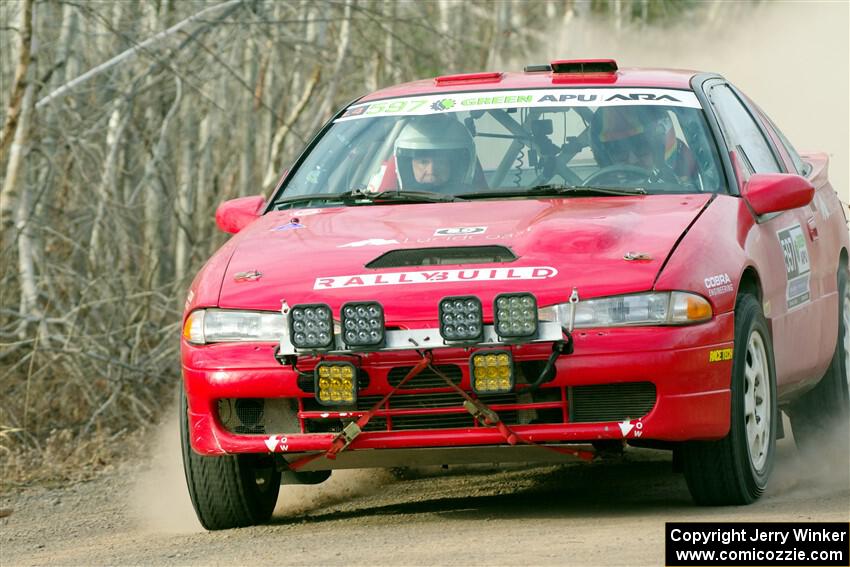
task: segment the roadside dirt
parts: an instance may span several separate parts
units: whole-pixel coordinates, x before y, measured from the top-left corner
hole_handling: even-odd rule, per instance
[[[410,480],[397,480],[385,470],[340,471],[319,486],[284,486],[272,522],[265,526],[211,533],[201,530],[189,503],[180,466],[176,422],[163,425],[151,458],[135,460],[92,481],[59,488],[34,488],[0,496],[0,508],[13,511],[0,520],[0,565],[80,565],[129,564],[161,565],[266,564],[321,565],[382,564],[403,565],[545,565],[663,565],[663,530],[665,521],[847,521],[850,517],[850,484],[847,471],[832,464],[813,466],[800,460],[790,438],[780,442],[777,468],[767,496],[752,506],[736,508],[697,508],[692,505],[682,476],[672,473],[669,453],[629,449],[621,460],[603,463],[537,467],[434,469],[419,472]]]

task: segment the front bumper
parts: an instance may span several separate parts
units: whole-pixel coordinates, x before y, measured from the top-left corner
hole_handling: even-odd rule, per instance
[[[672,442],[698,439],[707,440],[723,438],[729,429],[731,358],[714,356],[710,353],[731,348],[734,328],[733,313],[719,315],[706,324],[684,327],[654,327],[578,330],[573,333],[574,353],[558,358],[555,377],[541,388],[552,400],[534,407],[562,413],[557,423],[535,423],[511,425],[512,430],[528,441],[547,444],[592,442],[602,440],[651,440]],[[217,344],[194,346],[184,342],[182,350],[183,371],[188,401],[191,446],[200,454],[211,455],[234,453],[284,453],[288,457],[301,453],[327,450],[335,433],[310,433],[305,423],[320,417],[351,419],[357,412],[339,415],[327,407],[318,412],[307,405],[315,398],[299,386],[296,373],[274,359],[275,344]],[[636,382],[651,383],[655,388],[655,404],[646,414],[621,420],[577,423],[571,421],[570,393],[574,387]],[[348,450],[474,447],[505,445],[505,437],[495,428],[476,423],[474,427],[398,430],[365,431]],[[236,433],[224,427],[218,413],[219,399],[293,399],[294,420],[279,430],[266,430],[262,434]],[[392,388],[385,378],[391,368],[414,365],[420,358],[412,351],[364,353],[359,366],[372,377],[359,396],[380,398]],[[454,364],[464,370],[460,386],[469,391],[468,351],[461,347],[433,351],[435,365]],[[551,351],[549,342],[512,346],[515,361],[545,360]],[[457,406],[436,411],[459,412],[463,399],[457,395]],[[305,371],[311,369],[316,359],[301,360]],[[408,413],[435,413],[431,410],[406,409]],[[383,416],[391,423],[392,415]]]

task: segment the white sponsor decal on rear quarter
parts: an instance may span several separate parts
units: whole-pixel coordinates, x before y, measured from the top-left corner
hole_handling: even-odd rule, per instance
[[[784,258],[787,278],[786,291],[786,300],[788,310],[811,300],[810,284],[811,274],[810,259],[805,236],[800,224],[796,224],[777,232],[777,234]]]
[[[520,280],[535,280],[552,278],[558,274],[558,270],[550,266],[533,266],[529,267],[474,269],[437,270],[409,272],[359,274],[316,278],[313,289],[317,290],[388,285],[421,284],[450,283],[477,281]]]

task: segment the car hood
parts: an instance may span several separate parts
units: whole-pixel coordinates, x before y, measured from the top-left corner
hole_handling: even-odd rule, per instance
[[[653,195],[641,196],[491,200],[447,203],[378,205],[291,210],[266,214],[241,232],[222,284],[218,306],[225,308],[278,310],[283,300],[290,304],[323,302],[335,309],[348,300],[379,300],[385,307],[388,322],[434,319],[440,297],[473,294],[482,298],[486,315],[496,293],[515,291],[533,291],[541,306],[566,301],[574,287],[583,298],[649,290],[671,250],[710,199],[710,195]],[[457,259],[441,265],[406,265],[382,268],[366,267],[377,258],[394,250],[414,251],[396,256],[402,264],[418,255],[415,250],[429,248],[492,247],[505,247],[517,257],[511,261],[477,263],[458,263]]]

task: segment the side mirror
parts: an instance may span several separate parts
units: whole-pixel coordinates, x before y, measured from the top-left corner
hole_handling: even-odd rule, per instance
[[[254,220],[260,216],[261,211],[266,199],[262,196],[250,196],[229,200],[222,203],[218,206],[215,216],[216,223],[219,229],[224,232],[234,234],[238,232]]]
[[[814,194],[814,188],[810,182],[801,176],[794,174],[772,173],[768,174],[753,174],[745,184],[742,191],[742,195],[750,205],[755,213],[759,215],[793,209],[807,205],[812,201]]]

